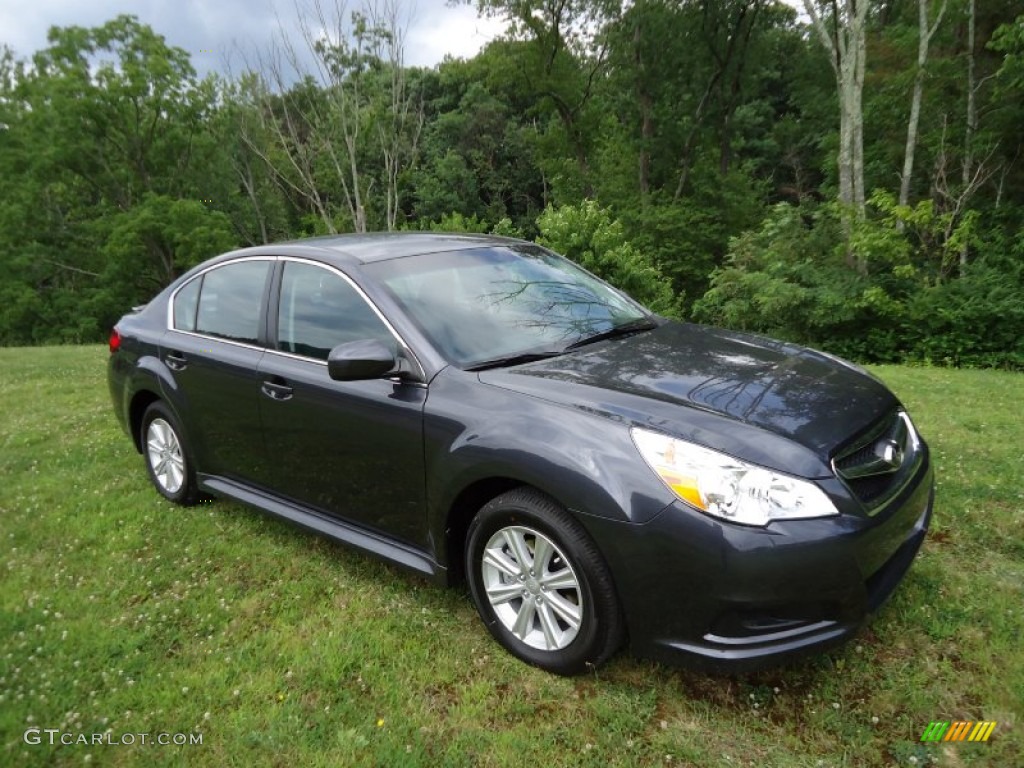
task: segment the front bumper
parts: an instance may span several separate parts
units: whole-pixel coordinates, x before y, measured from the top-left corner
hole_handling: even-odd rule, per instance
[[[773,523],[762,529],[722,523],[675,502],[645,525],[608,524],[591,519],[589,528],[608,559],[625,613],[634,654],[713,670],[740,671],[778,663],[813,650],[820,650],[849,639],[888,598],[908,570],[925,537],[931,519],[934,483],[930,463],[925,459],[912,481],[875,516],[845,513],[837,517]]]

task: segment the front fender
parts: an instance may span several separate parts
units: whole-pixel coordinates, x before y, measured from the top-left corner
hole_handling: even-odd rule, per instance
[[[425,441],[429,524],[434,541],[443,541],[449,513],[462,491],[477,482],[500,477],[538,488],[569,509],[584,515],[622,522],[644,523],[674,501],[669,491],[642,460],[633,443],[627,425],[594,414],[481,383],[474,374],[447,368],[432,381],[425,409]]]

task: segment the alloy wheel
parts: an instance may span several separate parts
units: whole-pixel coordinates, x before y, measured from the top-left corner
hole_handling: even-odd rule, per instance
[[[146,441],[147,455],[154,477],[163,490],[169,494],[176,494],[183,486],[185,479],[184,457],[179,439],[173,428],[165,419],[158,417],[152,420],[147,428]]]
[[[487,542],[481,561],[481,573],[485,594],[496,616],[506,629],[528,646],[542,651],[557,651],[568,647],[577,636],[582,623],[585,609],[579,580],[572,566],[559,547],[549,538],[535,529],[522,526],[507,526],[496,531]]]

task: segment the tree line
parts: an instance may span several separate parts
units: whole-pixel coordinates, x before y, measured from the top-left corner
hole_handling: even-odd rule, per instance
[[[400,0],[363,0],[358,8],[317,0],[264,49],[236,52],[229,73],[199,78],[188,54],[130,15],[93,28],[52,27],[46,47],[23,59],[0,42],[0,344],[99,341],[127,307],[144,302],[192,264],[234,247],[326,233],[405,229],[496,232],[538,240],[578,261],[667,315],[780,336],[862,360],[1024,368],[1024,133],[1024,16],[1012,0],[805,0],[799,9],[777,0],[557,0],[475,0],[478,13],[506,20],[507,32],[470,59],[447,59],[431,69],[405,65],[406,13]]]

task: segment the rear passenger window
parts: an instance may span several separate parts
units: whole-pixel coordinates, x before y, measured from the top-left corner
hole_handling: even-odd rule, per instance
[[[178,290],[174,300],[174,328],[183,331],[194,331],[196,326],[196,311],[198,304],[199,293],[203,278],[195,278]]]
[[[281,285],[278,324],[278,350],[326,361],[331,349],[340,344],[353,341],[375,339],[390,347],[395,346],[395,338],[366,301],[348,282],[335,273],[321,267],[295,262],[286,262]]]
[[[259,336],[259,320],[266,282],[272,262],[268,261],[246,261],[215,268],[205,274],[199,296],[196,326],[198,332],[235,341],[256,344]]]

